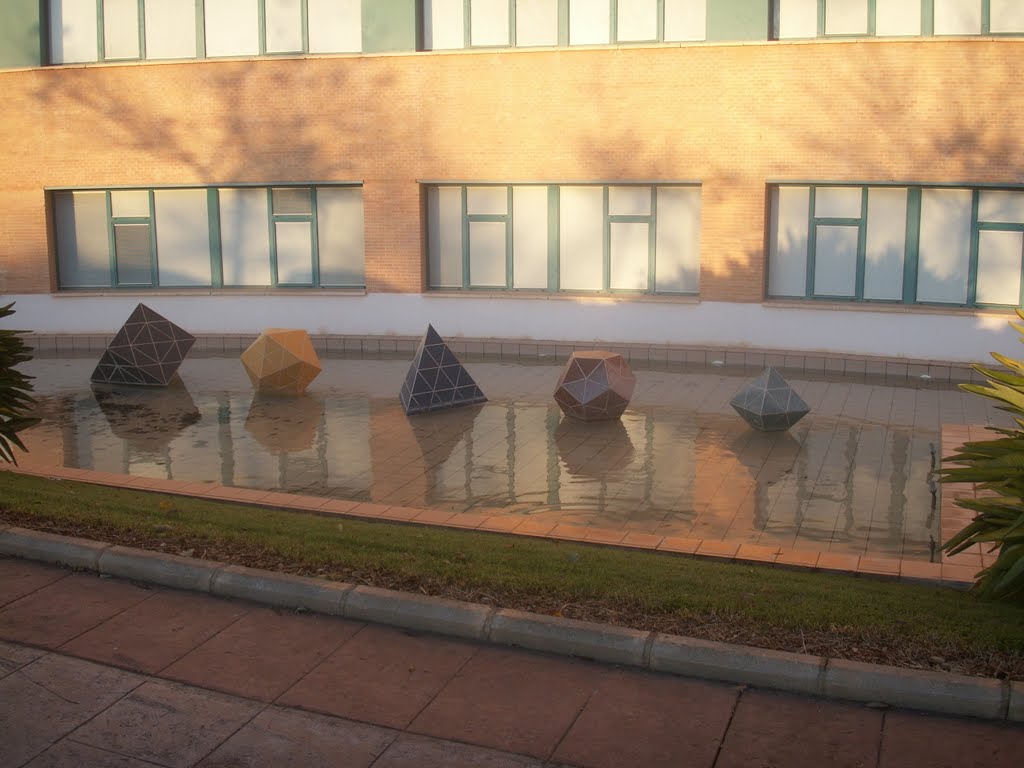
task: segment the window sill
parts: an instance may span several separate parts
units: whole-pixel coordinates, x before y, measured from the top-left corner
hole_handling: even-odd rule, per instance
[[[427,298],[446,298],[500,300],[529,300],[570,301],[578,303],[612,304],[623,303],[657,303],[680,304],[698,304],[702,301],[698,295],[641,294],[614,294],[579,292],[552,292],[464,290],[427,290],[422,295]]]
[[[769,299],[761,303],[766,309],[800,309],[898,314],[953,315],[972,317],[1017,317],[1013,308],[945,306],[933,305],[873,303],[818,300],[773,300]]]
[[[312,295],[341,297],[350,296],[365,296],[367,291],[363,288],[344,289],[340,288],[197,288],[193,289],[181,288],[126,289],[122,290],[108,289],[90,290],[86,289],[80,290],[71,289],[54,291],[51,295],[56,298],[87,297],[156,297],[237,296],[297,296],[308,297]]]

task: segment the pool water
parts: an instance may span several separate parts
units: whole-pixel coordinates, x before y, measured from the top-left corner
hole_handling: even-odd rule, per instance
[[[485,404],[408,417],[396,396],[409,364],[408,359],[325,357],[322,372],[303,397],[256,397],[237,357],[189,357],[171,387],[160,389],[89,385],[96,357],[39,357],[21,369],[34,376],[41,424],[22,434],[30,453],[26,461],[135,475],[464,512],[486,512],[646,533],[905,558],[936,559],[940,531],[933,473],[943,423],[1004,423],[1007,418],[982,399],[935,382],[786,374],[790,383],[813,410],[788,433],[754,432],[727,403],[759,370],[634,366],[638,384],[630,406],[619,421],[585,424],[563,418],[552,397],[563,364],[552,361],[500,362],[488,357],[463,361],[490,400]]]

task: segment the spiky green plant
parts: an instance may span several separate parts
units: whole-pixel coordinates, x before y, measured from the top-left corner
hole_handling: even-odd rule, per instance
[[[940,481],[952,483],[974,483],[979,490],[988,491],[991,495],[958,499],[956,504],[975,513],[974,520],[942,546],[950,556],[978,544],[999,552],[996,560],[978,574],[974,587],[982,596],[1000,599],[1024,599],[1024,362],[993,352],[992,356],[1005,370],[976,364],[972,367],[987,378],[987,384],[960,384],[961,389],[1001,402],[998,408],[1012,413],[1019,428],[994,430],[1002,436],[988,440],[967,442],[953,455],[943,460],[959,466],[946,466],[940,470]],[[1010,323],[1015,329],[1024,337],[1024,324]],[[1017,315],[1024,321],[1024,311],[1017,309]]]
[[[26,331],[0,329],[0,459],[9,463],[17,463],[13,450],[14,445],[23,451],[27,451],[17,433],[35,424],[39,420],[25,416],[35,402],[29,393],[32,391],[31,377],[16,370],[15,366],[31,359],[31,351],[20,336]],[[0,319],[11,316],[14,312],[12,303],[0,308]]]

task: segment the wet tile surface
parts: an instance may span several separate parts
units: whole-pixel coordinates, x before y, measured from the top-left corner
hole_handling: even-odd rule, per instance
[[[723,542],[860,557],[930,560],[942,538],[937,508],[928,481],[941,442],[941,424],[1004,424],[1007,418],[981,399],[934,381],[804,373],[786,376],[812,412],[788,432],[762,433],[749,429],[728,402],[759,370],[686,368],[679,364],[635,368],[638,383],[630,405],[620,421],[586,424],[565,420],[550,396],[562,367],[558,364],[499,362],[470,355],[463,360],[490,400],[483,405],[407,417],[395,395],[408,367],[408,359],[322,359],[324,371],[303,397],[257,401],[237,358],[189,357],[180,368],[181,385],[157,393],[119,390],[96,392],[85,387],[93,357],[42,358],[32,361],[43,423],[25,434],[32,462],[71,465],[156,481],[170,477],[192,483],[193,492],[223,494],[216,486],[236,487],[250,493],[275,492],[361,504],[377,517],[459,525],[469,520],[488,530],[527,532],[590,529],[592,541],[615,542],[630,534],[699,541],[709,553],[718,554]],[[88,434],[89,440],[70,441],[69,434]]]

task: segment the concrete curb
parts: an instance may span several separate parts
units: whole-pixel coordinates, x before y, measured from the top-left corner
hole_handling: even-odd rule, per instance
[[[937,713],[1024,722],[1024,683],[900,668],[770,650],[641,631],[376,588],[320,580],[218,563],[11,527],[0,529],[0,554],[94,571],[102,574],[292,609],[300,609],[421,631],[594,660],[655,671],[859,702],[873,702]]]

